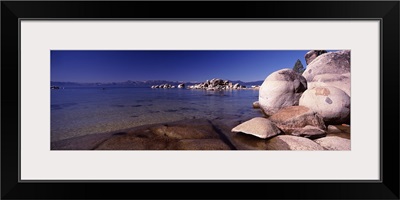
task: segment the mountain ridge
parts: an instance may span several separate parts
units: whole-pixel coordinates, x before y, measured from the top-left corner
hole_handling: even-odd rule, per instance
[[[150,87],[153,85],[158,85],[165,84],[176,85],[180,84],[191,85],[202,83],[201,82],[179,81],[156,80],[137,81],[127,80],[129,81],[117,82],[89,82],[85,83],[66,81],[67,82],[59,81],[51,81],[51,86],[68,87]],[[231,82],[235,84],[235,83],[239,83],[241,85],[249,86],[249,87],[253,85],[261,85],[263,81],[264,80],[246,82],[238,80],[234,81],[228,80]]]

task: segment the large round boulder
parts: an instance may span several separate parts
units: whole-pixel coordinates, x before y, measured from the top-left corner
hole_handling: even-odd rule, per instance
[[[325,53],[327,53],[327,51],[323,50],[312,50],[308,52],[305,55],[306,64],[308,65],[309,64],[316,58],[321,55]]]
[[[304,71],[302,75],[306,78],[307,81],[312,81],[312,80],[316,75],[323,74],[343,74],[350,73],[350,51],[348,50],[342,50],[344,51],[331,52],[323,54],[319,56],[308,65],[307,64],[307,69]]]
[[[283,69],[278,71],[271,73],[264,81],[260,88],[259,93],[259,103],[261,108],[265,114],[269,116],[273,114],[282,108],[299,104],[299,99],[304,91],[307,89],[307,83],[305,78],[297,73],[291,69]]]
[[[308,82],[308,88],[320,87],[327,86],[333,86],[339,88],[345,92],[348,96],[351,96],[351,78],[350,73],[346,73],[344,74],[320,74],[315,76],[312,80]]]
[[[309,125],[324,130],[326,129],[326,127],[322,117],[320,116],[314,111],[307,107],[303,106],[291,106],[283,108],[268,118],[270,120],[283,131],[287,134],[289,134],[293,132]]]
[[[314,87],[327,86],[332,86],[337,87],[345,91],[347,95],[351,96],[350,91],[350,66],[351,68],[350,59],[350,50],[344,50],[340,51],[325,53],[316,57],[313,61],[308,64],[306,69],[302,75],[306,78],[308,85],[308,90]],[[312,55],[314,53],[310,52],[305,55],[306,58],[308,54]]]
[[[330,86],[326,86],[324,87],[317,87],[310,89],[306,90],[300,98],[299,105],[302,106],[308,107],[320,115],[323,119],[326,124],[333,124],[350,123],[350,98],[345,92],[340,89]]]

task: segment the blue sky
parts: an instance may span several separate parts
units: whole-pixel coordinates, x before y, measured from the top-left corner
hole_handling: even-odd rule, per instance
[[[251,81],[263,80],[271,73],[280,69],[287,68],[292,68],[298,58],[300,59],[304,67],[307,67],[303,56],[310,50],[281,50],[277,51],[267,50],[204,50],[200,51],[194,50],[169,50],[125,51],[87,50],[82,51],[68,50],[53,50],[51,53],[51,81],[90,82],[120,82],[130,80],[134,81],[153,80],[184,81],[203,81],[214,78],[219,78],[232,80]]]

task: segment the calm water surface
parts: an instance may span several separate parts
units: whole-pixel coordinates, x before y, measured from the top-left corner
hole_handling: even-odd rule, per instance
[[[259,110],[252,109],[252,103],[258,100],[258,90],[240,90],[212,91],[181,89],[122,88],[105,88],[93,87],[91,88],[68,88],[56,90],[51,90],[51,140],[55,141],[83,135],[113,131],[149,124],[171,122],[186,119],[194,119],[203,118],[211,120],[246,120],[255,116],[260,116]]]

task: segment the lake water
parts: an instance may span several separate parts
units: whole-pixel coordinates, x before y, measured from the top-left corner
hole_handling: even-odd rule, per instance
[[[89,134],[109,132],[149,124],[164,123],[187,119],[196,119],[203,118],[211,120],[246,120],[252,117],[260,116],[260,111],[252,108],[252,103],[258,100],[258,90],[247,89],[242,90],[209,91],[201,90],[179,89],[123,88],[107,88],[103,89],[98,87],[84,88],[68,88],[56,90],[51,90],[51,141],[55,141]]]

